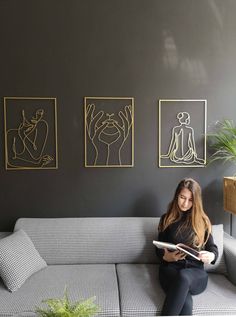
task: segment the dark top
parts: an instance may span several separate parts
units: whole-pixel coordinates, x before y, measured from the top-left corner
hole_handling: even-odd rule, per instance
[[[191,216],[191,211],[182,212],[180,220],[170,225],[163,231],[159,232],[157,240],[165,242],[173,243],[175,244],[182,243],[186,244],[195,249],[197,248],[186,242],[194,233],[192,228],[185,228],[178,231],[179,226],[183,225],[187,218]],[[174,263],[184,267],[194,267],[203,268],[204,266],[203,262],[196,259],[188,255],[185,258]],[[211,263],[211,265],[215,263],[218,257],[218,248],[214,243],[212,235],[210,234],[208,239],[204,247],[200,250],[197,251],[205,250],[211,252],[215,253],[215,259]],[[162,264],[166,265],[170,262],[163,260],[164,253],[163,249],[156,248],[156,252],[161,261]],[[164,218],[166,214],[165,214],[160,218],[160,223],[163,222]]]

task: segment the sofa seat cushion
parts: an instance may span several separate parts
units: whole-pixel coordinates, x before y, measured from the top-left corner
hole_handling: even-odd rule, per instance
[[[101,307],[101,312],[98,316],[120,316],[119,301],[119,297],[115,265],[111,264],[93,264],[88,265],[51,265],[31,276],[18,291],[11,293],[8,291],[0,281],[0,316],[32,316],[36,306],[45,307],[45,304],[41,304],[43,299],[54,298],[62,298],[64,292],[65,286],[67,286],[69,298],[73,301],[86,299],[96,295],[96,303]]]
[[[160,315],[165,295],[160,285],[158,278],[158,264],[117,264],[117,273],[120,290],[121,310],[122,316],[153,316]]]
[[[153,316],[160,315],[165,296],[165,295],[159,283],[158,273],[159,269],[158,265],[154,264],[117,264],[117,272],[120,289],[121,307],[122,316],[127,317],[136,316]],[[227,279],[224,275],[219,274],[209,273],[209,280],[207,288],[202,294],[193,297],[193,315],[222,315],[227,313],[229,315],[236,315],[236,287],[231,283]]]
[[[198,315],[231,315],[236,316],[236,286],[231,283],[224,275],[220,274],[213,273],[209,273],[208,285],[205,291],[201,294],[193,296],[193,314]]]

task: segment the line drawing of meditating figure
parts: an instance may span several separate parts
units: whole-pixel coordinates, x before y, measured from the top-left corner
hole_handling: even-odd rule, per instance
[[[204,159],[198,157],[196,149],[194,134],[194,129],[190,126],[190,114],[187,112],[180,112],[177,114],[177,118],[180,124],[172,128],[170,146],[169,144],[168,153],[161,155],[161,159],[169,158],[172,162],[176,163],[180,163],[188,165],[193,164],[204,165],[205,163]]]
[[[96,113],[95,112],[96,107],[95,104],[88,104],[86,108],[86,128],[88,136],[93,146],[95,153],[94,159],[92,165],[95,166],[111,166],[117,165],[122,166],[122,162],[121,153],[123,147],[126,141],[129,136],[131,127],[133,123],[132,112],[132,106],[130,105],[124,107],[124,111],[119,111],[118,116],[120,120],[120,123],[112,117],[116,115],[113,113],[110,114],[102,110]]]
[[[37,109],[34,116],[33,116],[28,120],[25,115],[25,111],[22,109],[22,121],[16,129],[9,129],[7,132],[7,164],[9,167],[22,168],[32,168],[43,167],[47,165],[53,161],[53,157],[45,153],[44,153],[46,144],[48,139],[48,135],[49,127],[47,121],[43,120],[44,113],[44,109]]]

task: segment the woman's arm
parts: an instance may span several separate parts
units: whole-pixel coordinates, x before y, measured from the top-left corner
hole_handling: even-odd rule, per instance
[[[156,253],[158,257],[159,257],[161,261],[171,262],[175,262],[184,259],[186,256],[186,254],[177,250],[178,251],[169,251],[166,249],[164,249],[156,248]],[[158,236],[158,241],[168,242],[169,241],[168,236],[168,229],[167,229],[163,231],[159,231]],[[165,215],[161,217],[160,223],[162,226],[163,220]]]
[[[215,264],[216,261],[218,257],[218,248],[214,242],[212,235],[210,234],[208,239],[205,245],[204,250],[200,252],[200,255],[203,262],[206,263]]]
[[[156,248],[156,253],[158,257],[159,257],[161,261],[172,262],[173,262],[184,259],[186,256],[187,255],[182,252],[178,251],[179,250],[172,252],[174,251],[169,251],[166,249],[164,249]],[[158,236],[157,240],[159,241],[168,242],[169,240],[169,232],[168,228],[163,231],[161,231],[164,219],[166,215],[165,213],[161,218],[158,230]]]

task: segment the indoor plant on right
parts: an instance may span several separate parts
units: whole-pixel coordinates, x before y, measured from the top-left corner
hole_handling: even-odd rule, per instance
[[[236,165],[236,126],[232,120],[225,120],[219,123],[219,126],[216,132],[212,134],[208,134],[208,138],[210,147],[215,151],[210,158],[210,162],[218,160],[223,160],[223,162],[230,162]],[[236,214],[236,170],[233,177],[224,177],[224,209],[232,213]]]

